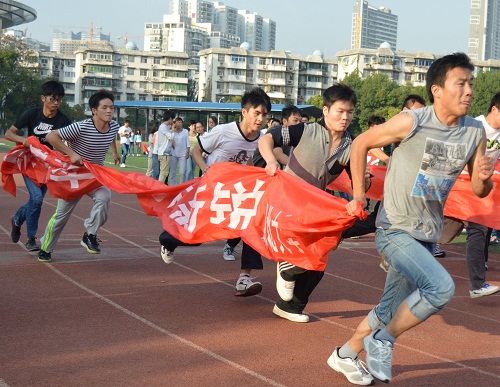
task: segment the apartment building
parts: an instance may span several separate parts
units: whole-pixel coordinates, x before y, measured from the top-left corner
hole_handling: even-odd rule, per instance
[[[366,78],[372,74],[385,74],[392,80],[402,86],[408,82],[415,86],[425,86],[425,77],[428,69],[435,59],[441,57],[428,52],[421,52],[411,53],[403,51],[396,51],[392,49],[389,43],[385,42],[380,45],[377,49],[371,49],[365,48],[345,50],[337,53],[338,65],[338,80],[340,81],[353,72],[357,72],[361,78]]]
[[[397,35],[398,17],[391,12],[391,10],[385,7],[376,8],[370,5],[367,1],[357,0],[357,4],[353,9],[352,18],[351,49],[366,48],[376,49],[384,42],[388,42],[395,50],[397,46]]]
[[[273,50],[269,52],[249,50],[249,44],[243,43],[242,47],[226,49],[218,48],[212,48],[200,51],[199,86],[198,100],[211,102],[226,101],[238,96],[242,96],[245,91],[256,86],[263,88],[270,97],[273,103],[284,104],[305,104],[312,96],[320,94],[337,80],[337,61],[332,59],[324,59],[321,51],[317,50],[311,55],[307,56],[297,55],[287,51]]]
[[[257,13],[228,6],[223,3],[198,0],[170,0],[170,15],[163,15],[163,22],[151,22],[145,23],[144,41],[144,50],[149,51],[184,51],[189,54],[190,64],[199,65],[198,52],[203,49],[219,47],[223,48],[238,47],[242,42],[247,42],[252,50],[261,51],[270,51],[275,49],[276,31],[276,24],[273,20],[263,17]]]
[[[102,88],[110,90],[114,93],[116,101],[137,100],[170,101],[187,101],[189,77],[188,70],[188,55],[182,52],[171,52],[159,53],[134,50],[105,48],[97,46],[78,50],[74,55],[65,55],[52,52],[39,52],[39,62],[43,77],[54,76],[58,77],[65,87],[67,95],[66,99],[70,105],[79,104],[83,105],[85,110],[88,111],[88,98],[94,93]]]
[[[492,59],[500,59],[500,0],[471,0],[470,11],[470,26],[468,48],[468,54],[472,60],[482,61]]]

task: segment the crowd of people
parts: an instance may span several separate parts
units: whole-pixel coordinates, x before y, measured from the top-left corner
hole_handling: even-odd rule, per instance
[[[443,257],[438,246],[444,223],[444,206],[452,186],[463,169],[469,174],[473,193],[480,198],[487,196],[493,188],[492,175],[500,154],[500,93],[494,94],[487,114],[476,119],[467,115],[473,95],[473,66],[466,54],[454,53],[435,60],[427,72],[426,89],[430,105],[426,106],[423,97],[413,95],[403,101],[402,112],[387,121],[382,117],[371,117],[369,130],[354,138],[348,129],[354,115],[357,97],[352,87],[339,83],[324,90],[323,97],[322,119],[313,123],[293,105],[282,110],[282,120],[267,117],[272,108],[269,96],[260,88],[249,89],[241,99],[241,121],[219,124],[216,116],[209,118],[207,132],[201,122],[191,121],[186,129],[182,118],[169,111],[164,113],[160,122],[155,123],[148,139],[150,147],[147,175],[166,184],[175,185],[194,178],[196,165],[202,175],[216,162],[234,162],[261,167],[272,177],[279,168],[323,191],[345,170],[352,182],[353,191],[346,205],[347,212],[353,216],[359,207],[367,208],[366,191],[370,188],[372,176],[367,165],[367,156],[369,152],[387,165],[383,199],[374,206],[367,220],[359,220],[342,234],[344,238],[375,232],[375,240],[387,278],[380,301],[359,324],[354,334],[346,343],[336,346],[327,362],[332,369],[343,374],[354,385],[372,385],[375,378],[388,383],[392,378],[392,357],[395,343],[399,336],[425,321],[446,306],[454,296],[455,286],[452,278],[437,258]],[[50,81],[42,87],[43,107],[27,110],[7,132],[6,139],[27,145],[26,138],[16,135],[16,131],[25,127],[43,143],[69,156],[74,164],[80,165],[83,157],[93,164],[103,165],[105,155],[110,148],[116,165],[124,166],[132,144],[142,143],[141,131],[134,132],[127,120],[121,128],[113,118],[113,94],[106,91],[97,92],[88,100],[93,117],[73,124],[58,109],[65,91],[59,83]],[[69,201],[59,199],[56,211],[46,227],[40,246],[36,245],[36,234],[46,186],[40,187],[23,175],[30,198],[11,218],[13,243],[20,241],[22,223],[27,222],[27,250],[37,251],[40,262],[49,262],[56,243],[80,198]],[[314,290],[324,276],[322,271],[309,270],[286,262],[278,262],[276,276],[277,301],[272,309],[275,315],[293,322],[308,323],[309,317],[304,311]],[[465,226],[468,237],[466,250],[470,281],[470,298],[490,295],[499,291],[499,287],[486,282],[488,244],[498,243],[498,235],[486,226],[469,222]],[[81,243],[88,253],[100,254],[98,230],[106,222],[111,195],[109,188],[102,186],[87,194],[94,200],[90,215],[84,222],[85,231]],[[245,297],[260,294],[263,285],[251,278],[251,271],[263,269],[262,256],[243,240],[240,272],[235,285],[235,296]],[[178,246],[192,246],[163,231],[159,237],[161,257],[165,263],[171,263]],[[222,255],[224,260],[236,260],[234,249],[241,239],[226,240]],[[119,135],[123,157],[118,155],[115,139]],[[358,355],[364,350],[366,354],[366,365]],[[439,165],[431,162],[438,158],[442,161]],[[389,155],[382,150],[390,148]]]

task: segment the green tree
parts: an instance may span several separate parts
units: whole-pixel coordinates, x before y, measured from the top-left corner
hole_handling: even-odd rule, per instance
[[[320,109],[324,108],[323,107],[323,97],[320,95],[313,95],[307,102],[307,104],[316,106],[317,107]]]
[[[40,89],[42,82],[40,75],[39,69],[34,52],[29,50],[24,44],[10,36],[6,36],[0,33],[0,129],[4,132],[27,107],[34,107],[41,104],[40,95]]]
[[[474,93],[469,114],[474,117],[487,113],[491,99],[496,93],[500,91],[500,72],[479,72],[475,78],[474,83]]]

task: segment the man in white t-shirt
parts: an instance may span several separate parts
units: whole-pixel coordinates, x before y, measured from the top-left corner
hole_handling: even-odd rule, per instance
[[[206,135],[198,137],[198,143],[192,151],[192,157],[202,172],[205,173],[212,164],[219,162],[233,162],[252,165],[253,155],[257,147],[257,141],[262,135],[260,130],[266,119],[268,113],[271,109],[270,97],[261,88],[254,88],[243,95],[241,104],[242,108],[241,113],[243,117],[240,122],[233,122],[216,126]],[[236,290],[235,295],[244,297],[259,294],[262,290],[261,283],[252,281],[250,274],[252,269],[263,269],[262,260],[260,254],[244,242],[243,244],[240,275],[236,283]],[[162,260],[170,264],[173,260],[173,253],[176,247],[190,245],[177,240],[165,231],[160,235],[161,251]],[[240,238],[227,241],[236,246]],[[203,153],[207,155],[205,160]]]
[[[159,175],[158,180],[163,183],[167,184],[167,180],[169,175],[170,167],[170,159],[172,150],[174,145],[172,137],[172,129],[171,129],[175,115],[172,111],[166,111],[163,115],[162,122],[158,130],[156,141],[156,148],[158,156],[159,166]]]
[[[466,222],[467,239],[466,250],[466,257],[469,273],[469,292],[471,298],[476,298],[493,294],[500,290],[499,286],[491,285],[486,282],[486,276],[489,242],[492,230],[486,226],[471,222]],[[475,119],[482,121],[486,134],[487,141],[485,155],[491,157],[498,162],[500,155],[500,93],[496,93],[491,100],[487,116],[481,115]]]
[[[120,142],[122,150],[122,154],[120,167],[126,167],[126,159],[129,153],[130,146],[130,142],[132,135],[133,135],[132,130],[129,126],[130,126],[130,120],[125,120],[124,125],[120,127],[118,133],[120,137]]]

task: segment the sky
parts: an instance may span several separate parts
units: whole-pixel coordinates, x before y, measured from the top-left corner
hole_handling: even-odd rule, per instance
[[[274,20],[277,25],[276,50],[288,50],[295,54],[308,55],[317,49],[321,50],[326,58],[335,58],[338,52],[350,48],[352,10],[356,0],[224,0],[224,4],[253,12],[257,12],[264,17]],[[84,28],[89,29],[92,22],[95,31],[102,27],[102,32],[111,34],[111,40],[116,43],[123,42],[116,37],[127,35],[129,41],[134,41],[141,50],[143,46],[144,23],[149,22],[161,22],[164,14],[168,13],[168,0],[86,0],[82,1],[62,0],[46,0],[40,1],[18,0],[36,10],[38,15],[36,21],[17,27],[23,30],[27,27],[27,36],[52,44],[53,29],[78,32]],[[436,54],[442,55],[457,51],[467,52],[469,28],[470,0],[421,0],[414,2],[403,0],[369,0],[369,4],[375,7],[388,7],[398,18],[398,34],[397,49],[409,52],[426,51]]]

